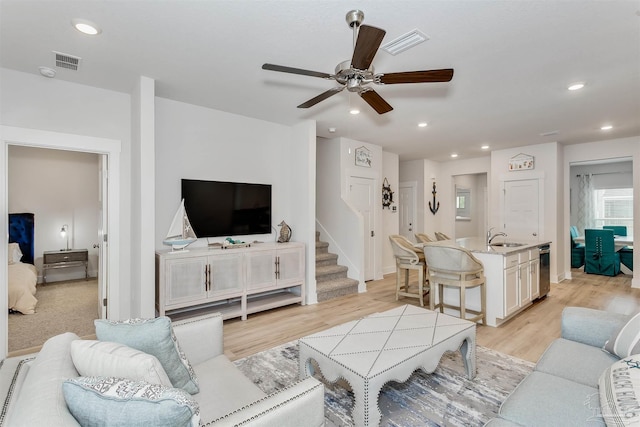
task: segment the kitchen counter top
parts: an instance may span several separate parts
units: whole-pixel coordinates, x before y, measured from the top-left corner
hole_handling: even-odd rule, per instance
[[[455,243],[460,246],[473,252],[491,254],[502,255],[506,256],[515,253],[544,245],[547,245],[551,243],[550,241],[528,241],[521,239],[511,239],[500,236],[495,238],[493,242],[496,243],[511,242],[522,243],[522,246],[509,247],[499,246],[487,246],[485,237],[473,237],[456,239]],[[451,243],[451,241],[434,242],[437,243],[447,244],[447,242]]]

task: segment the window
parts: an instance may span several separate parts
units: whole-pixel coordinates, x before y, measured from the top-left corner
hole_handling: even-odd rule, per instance
[[[600,228],[604,225],[622,225],[627,226],[627,235],[633,235],[633,188],[615,188],[613,189],[602,189],[594,190],[595,226]]]

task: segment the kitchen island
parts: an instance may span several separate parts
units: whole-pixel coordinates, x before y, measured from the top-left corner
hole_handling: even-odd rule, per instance
[[[472,252],[475,257],[483,263],[486,280],[486,324],[495,327],[508,320],[527,307],[536,299],[541,297],[539,283],[540,278],[539,271],[540,262],[539,251],[540,246],[550,245],[550,241],[530,241],[496,238],[491,246],[486,244],[486,238],[482,237],[456,239],[456,244]],[[468,308],[475,310],[480,310],[480,288],[468,289],[466,299]],[[457,303],[458,293],[453,289],[445,289],[444,300]],[[429,244],[450,244],[452,241],[441,241]],[[499,247],[495,244],[507,244]]]

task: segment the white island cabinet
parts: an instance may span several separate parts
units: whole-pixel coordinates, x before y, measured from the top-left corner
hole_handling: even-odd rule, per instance
[[[220,311],[225,319],[235,317],[246,319],[247,315],[253,313],[290,304],[304,303],[305,283],[305,245],[296,241],[287,243],[257,243],[250,247],[229,249],[213,248],[191,248],[187,251],[157,251],[156,256],[156,311],[159,316],[165,315],[180,317],[194,311]]]
[[[539,247],[551,243],[547,241],[533,242],[518,241],[523,245],[510,247],[496,246],[487,246],[485,238],[463,238],[455,240],[457,244],[471,251],[475,257],[483,263],[486,280],[486,324],[495,327],[514,316],[532,303],[535,299],[540,297],[539,282]],[[479,288],[474,288],[467,291],[467,308],[480,310],[480,293]],[[457,302],[458,295],[454,290],[448,290],[444,295],[445,302],[450,299]],[[496,239],[497,244],[503,240]]]

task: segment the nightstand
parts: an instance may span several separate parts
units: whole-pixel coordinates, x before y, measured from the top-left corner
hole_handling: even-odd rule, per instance
[[[88,279],[88,249],[68,249],[70,250],[48,251],[43,252],[43,264],[42,268],[43,272],[43,284],[46,284],[46,270],[50,269],[54,269],[85,266],[85,279]]]

